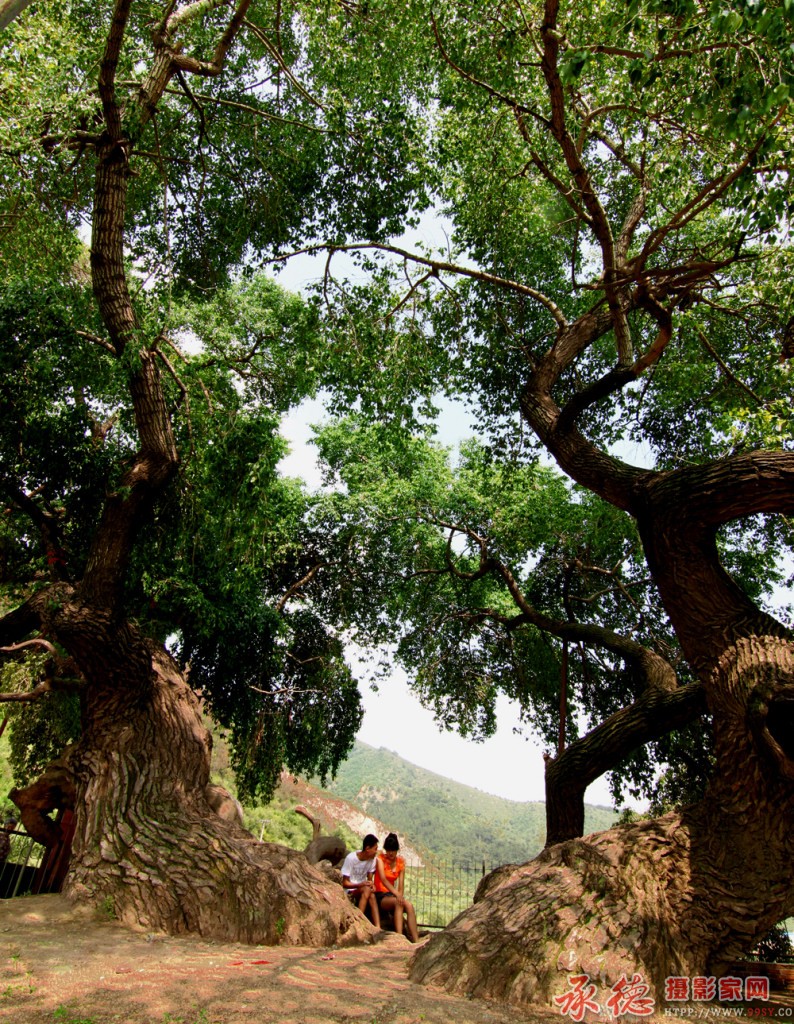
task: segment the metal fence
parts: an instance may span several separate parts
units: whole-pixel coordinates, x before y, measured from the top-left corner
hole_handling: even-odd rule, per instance
[[[477,864],[440,861],[420,866],[405,866],[405,896],[414,904],[420,928],[442,928],[473,902],[474,893],[481,879],[492,869],[483,862]]]
[[[37,895],[45,884],[47,849],[23,831],[13,831],[10,836],[10,848],[7,858],[0,865],[0,898],[11,898],[32,893]]]

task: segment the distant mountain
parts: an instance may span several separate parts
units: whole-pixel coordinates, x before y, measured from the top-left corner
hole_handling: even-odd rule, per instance
[[[485,862],[487,866],[528,860],[542,849],[545,836],[545,804],[541,802],[517,802],[490,795],[413,765],[387,749],[356,742],[350,757],[339,769],[336,778],[325,788],[327,792],[348,802],[399,835],[402,840],[442,859],[473,863]],[[618,815],[609,808],[587,805],[585,816],[585,832],[599,831],[613,825]]]

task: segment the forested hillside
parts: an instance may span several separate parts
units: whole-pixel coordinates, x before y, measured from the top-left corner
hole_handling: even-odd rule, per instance
[[[416,844],[444,859],[493,863],[524,862],[543,848],[545,829],[545,804],[540,802],[522,803],[493,796],[427,771],[404,760],[392,751],[357,742],[352,753],[340,767],[328,790],[358,806]],[[615,820],[616,814],[608,808],[587,806],[586,811],[586,832],[608,828]]]

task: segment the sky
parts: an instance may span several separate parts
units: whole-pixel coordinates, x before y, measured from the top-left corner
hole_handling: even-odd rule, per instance
[[[497,733],[488,740],[476,743],[439,727],[430,711],[422,707],[411,691],[405,674],[396,666],[390,679],[380,683],[376,693],[365,684],[360,687],[365,711],[358,739],[372,746],[385,748],[414,764],[443,776],[495,795],[518,801],[541,801],[545,800],[543,746],[538,738],[515,732],[520,726],[517,707],[505,699],[500,700],[497,711]],[[321,483],[314,448],[309,444],[312,434],[311,426],[326,418],[320,401],[310,401],[295,410],[282,422],[282,432],[289,442],[292,452],[280,462],[283,475],[303,478],[311,488]],[[463,406],[450,402],[442,401],[438,441],[453,446],[470,434],[470,421]],[[612,806],[613,801],[606,781],[602,778],[588,788],[585,799],[589,803]],[[351,651],[348,657],[355,670],[355,656]],[[639,807],[635,800],[627,799],[629,806]]]

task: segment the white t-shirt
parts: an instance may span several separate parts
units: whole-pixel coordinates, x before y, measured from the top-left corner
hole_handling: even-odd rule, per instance
[[[367,881],[367,876],[375,871],[375,858],[364,860],[359,859],[358,853],[355,851],[347,855],[343,864],[342,873],[343,877],[349,878],[352,883],[359,885]]]

